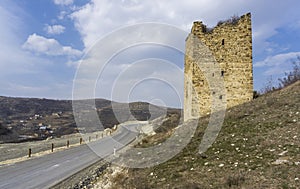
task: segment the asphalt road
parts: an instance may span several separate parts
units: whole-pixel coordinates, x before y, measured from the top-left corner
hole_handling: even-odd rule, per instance
[[[88,145],[83,145],[62,151],[61,151],[37,158],[7,166],[0,167],[0,189],[13,189],[48,188],[56,184],[88,166],[89,166],[101,159]],[[113,154],[115,149],[118,150],[133,141],[138,134],[136,131],[137,124],[132,124],[122,127],[110,137],[108,137],[89,143],[90,146],[102,157]]]

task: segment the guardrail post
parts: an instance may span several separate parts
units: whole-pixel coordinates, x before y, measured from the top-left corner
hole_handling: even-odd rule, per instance
[[[30,147],[28,150],[28,156],[30,159],[32,151]]]
[[[69,148],[69,140],[67,140],[67,148]]]
[[[80,138],[80,144],[82,144],[82,138]]]
[[[51,152],[55,151],[54,150],[54,143],[52,143],[51,146]]]

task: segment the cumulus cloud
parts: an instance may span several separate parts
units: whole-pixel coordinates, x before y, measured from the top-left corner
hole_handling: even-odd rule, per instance
[[[300,56],[300,52],[291,52],[287,53],[279,54],[273,56],[269,56],[262,61],[257,61],[259,62],[254,63],[254,67],[267,67],[266,71],[263,73],[266,75],[274,75],[281,74],[289,70],[293,61],[298,56]]]
[[[121,101],[135,101],[140,100],[149,102],[155,99],[159,99],[165,104],[169,106],[181,107],[183,100],[183,90],[184,86],[183,77],[183,71],[177,66],[171,62],[168,62],[164,60],[156,59],[146,59],[137,62],[128,66],[121,71],[113,80],[113,85],[107,86],[110,91],[112,98]],[[178,77],[174,77],[175,74]],[[101,85],[99,88],[101,89]]]
[[[63,19],[69,16],[74,23],[75,27],[81,36],[85,49],[89,49],[98,39],[108,35],[113,31],[121,27],[128,26],[136,23],[149,22],[160,22],[177,26],[188,33],[194,20],[201,20],[210,27],[214,26],[220,20],[228,18],[234,15],[241,15],[248,12],[252,12],[253,34],[253,43],[254,55],[260,54],[264,57],[269,54],[270,56],[262,61],[254,63],[254,66],[262,70],[267,74],[283,72],[288,68],[288,61],[299,53],[295,52],[275,55],[278,46],[267,39],[277,34],[279,28],[285,27],[288,24],[299,24],[299,10],[300,2],[291,0],[274,2],[273,0],[267,0],[263,1],[257,0],[250,1],[246,0],[230,0],[226,1],[222,0],[188,0],[184,1],[176,0],[171,1],[151,0],[145,0],[141,1],[131,0],[114,1],[106,0],[91,0],[81,7],[77,7],[76,1],[72,0],[53,0],[54,4],[65,7],[57,7],[61,11],[57,16],[58,19]],[[20,37],[21,28],[25,28],[20,25],[16,15],[20,15],[19,10],[14,14],[9,14],[7,8],[12,6],[7,6],[4,8],[0,8],[0,22],[3,27],[0,28],[2,39],[0,46],[2,50],[0,54],[1,63],[0,68],[1,73],[7,72],[6,64],[19,69],[23,68],[27,71],[32,71],[27,67],[33,68],[44,64],[46,60],[38,61],[37,58],[48,58],[49,63],[54,56],[65,56],[78,57],[82,55],[80,51],[68,46],[64,46],[54,39],[45,38],[34,33],[26,39]],[[148,77],[158,77],[153,73],[147,73],[149,64],[155,65],[160,75],[176,76],[176,83],[182,83],[183,75],[178,74],[176,75],[174,70],[165,69],[158,64],[148,62],[142,66],[135,66],[134,72],[127,72],[127,77],[120,81],[124,85],[135,77],[137,78],[143,74]],[[123,62],[133,55],[129,52],[119,60],[120,63],[107,68],[102,80],[104,83],[105,90],[110,88],[114,80],[122,70],[129,68],[132,62]],[[136,96],[147,96],[147,90],[155,88],[158,93],[162,94],[168,91],[163,91],[164,87],[155,87],[159,85],[154,82],[148,82],[147,87],[142,87],[140,91]],[[63,33],[66,29],[60,25],[47,25],[44,29],[47,33],[53,35]],[[152,38],[159,38],[162,40],[168,36],[172,39],[179,39],[170,32],[165,31],[160,34],[153,34]],[[110,54],[115,49],[111,39],[103,50],[106,54]],[[31,53],[25,53],[24,49],[39,54],[47,55],[49,57],[35,56],[35,61],[30,58]],[[121,41],[126,44],[130,40],[128,35],[124,34],[114,40]],[[66,65],[73,66],[79,65],[78,59],[69,58]],[[89,58],[99,61],[93,53]],[[134,37],[143,36],[138,33]],[[140,54],[140,47],[136,54]],[[184,39],[181,39],[184,46]],[[22,49],[19,44],[23,44]],[[153,55],[158,55],[156,51]],[[97,50],[95,54],[100,53]],[[45,75],[44,72],[39,75]],[[181,63],[183,66],[183,59]]]
[[[58,56],[65,55],[73,57],[78,57],[83,54],[81,52],[81,51],[71,48],[73,47],[67,46],[62,46],[57,40],[53,39],[49,39],[42,36],[40,36],[34,33],[35,34],[30,35],[27,40],[23,45],[22,47],[25,49],[36,53],[43,54],[50,56]]]
[[[254,65],[254,67],[271,66],[275,65],[280,66],[278,65],[287,64],[285,63],[289,62],[294,59],[298,56],[300,56],[300,52],[289,52],[291,53],[278,54],[274,56],[270,56],[265,59],[265,60],[257,62]]]
[[[45,30],[48,34],[55,35],[64,33],[65,29],[65,27],[61,25],[51,25],[53,26],[49,25],[46,25],[44,28],[44,32]]]
[[[171,46],[180,46],[184,53],[185,40],[194,20],[202,19],[211,26],[216,24],[219,19],[225,19],[230,17],[237,9],[243,7],[240,2],[234,2],[229,0],[226,4],[219,1],[182,1],[176,0],[171,2],[154,0],[147,0],[140,2],[136,1],[126,0],[119,2],[104,0],[93,0],[71,14],[71,18],[74,22],[76,28],[82,37],[86,50],[93,46],[94,53],[90,53],[87,59],[82,62],[80,69],[85,65],[83,69],[78,72],[75,85],[80,87],[72,93],[82,98],[93,98],[95,87],[95,81],[91,78],[93,75],[97,76],[101,73],[97,84],[96,95],[106,98],[111,98],[118,101],[135,100],[142,100],[150,102],[155,99],[161,99],[168,106],[173,106],[180,107],[183,99],[183,82],[184,74],[181,70],[184,60],[179,58],[180,63],[174,63],[170,57],[159,57],[163,60],[172,62],[177,68],[172,70],[169,63],[166,67],[160,60],[139,62],[132,67],[133,63],[138,60],[128,60],[128,57],[133,57],[137,54],[143,54],[148,50],[143,51],[143,47],[138,47],[135,52],[127,51],[125,56],[114,64],[104,65],[105,69],[101,71],[101,63],[106,62],[101,60],[105,57],[99,57],[99,51],[105,56],[112,56],[120,46],[128,47],[133,44],[143,41],[143,36],[147,38],[149,42],[154,42],[162,44],[174,44]],[[177,30],[170,30],[159,28],[141,28],[131,31],[126,29],[119,35],[106,40],[110,36],[114,36],[114,31],[122,27],[145,22],[160,22],[176,26]],[[154,52],[150,53],[150,58],[156,58],[160,54],[169,54],[163,49],[159,52]],[[99,50],[94,43],[104,37],[106,37],[98,43],[105,44],[105,48]],[[223,10],[219,10],[222,4],[229,7]],[[248,12],[244,9],[237,12],[241,14]],[[141,59],[145,58],[149,58],[149,54],[146,53]],[[126,71],[122,78],[122,71]],[[166,82],[159,78],[165,78]],[[173,31],[182,31],[178,33]],[[170,86],[176,86],[175,89]],[[132,88],[133,91],[127,91]],[[99,61],[96,63],[92,60]]]
[[[183,93],[184,83],[183,70],[179,68],[176,64],[160,59],[146,59],[131,63],[127,63],[121,64],[114,61],[105,66],[105,69],[98,73],[90,70],[81,71],[87,68],[80,68],[75,81],[74,80],[75,88],[73,95],[73,97],[78,99],[100,97],[120,102],[145,101],[149,102],[158,99],[168,106],[181,107],[183,102]],[[99,75],[98,80],[93,79],[90,74]]]
[[[65,18],[65,17],[68,13],[68,12],[63,10],[63,11],[60,12],[58,16],[57,16],[59,20],[61,20]]]
[[[28,18],[28,14],[14,2],[9,0],[5,0],[0,2],[0,21],[1,25],[0,30],[1,37],[0,50],[0,81],[1,95],[8,96],[21,96],[49,98],[61,98],[63,99],[70,98],[71,94],[72,82],[70,78],[66,79],[64,78],[68,73],[64,71],[63,77],[48,71],[58,69],[62,71],[64,64],[54,64],[52,59],[45,57],[34,56],[30,53],[27,52],[21,47],[24,42],[25,35],[28,25],[26,22]],[[59,84],[63,84],[65,86],[57,85]]]
[[[254,29],[253,33],[257,40],[256,42],[261,42],[276,33],[275,29],[281,25],[284,18],[281,14],[277,14],[283,7],[288,9],[288,5],[285,3],[277,3],[275,4],[270,0],[263,2],[257,1],[253,2],[243,0],[238,2],[233,0],[224,1],[218,0],[214,1],[204,0],[200,1],[196,0],[181,1],[177,0],[171,2],[167,1],[151,0],[146,0],[141,2],[130,0],[125,0],[120,2],[105,0],[91,0],[91,2],[86,4],[80,9],[74,12],[70,17],[74,20],[75,26],[82,36],[85,46],[87,47],[100,37],[117,28],[128,25],[140,22],[162,22],[175,25],[187,31],[190,30],[193,21],[201,19],[208,25],[213,26],[221,19],[225,19],[230,17],[234,14],[243,14],[247,12],[253,12],[254,24]]]
[[[57,5],[69,5],[73,4],[74,0],[54,0],[54,3]]]
[[[231,0],[226,1],[220,0],[216,0],[212,1],[208,0],[188,0],[184,1],[178,0],[169,1],[151,0],[135,1],[137,0],[108,1],[110,0],[92,0],[79,9],[75,10],[70,16],[74,23],[75,27],[81,35],[85,48],[89,49],[95,42],[103,37],[111,34],[111,32],[123,27],[129,26],[133,24],[147,22],[159,22],[174,25],[189,33],[194,20],[201,20],[210,27],[215,26],[219,20],[224,20],[234,15],[242,15],[249,12],[252,12],[253,44],[253,53],[255,57],[273,56],[276,54],[283,52],[281,44],[277,44],[277,41],[269,39],[276,35],[280,29],[292,24],[298,23],[300,14],[298,10],[300,2],[292,0],[274,2],[273,0],[267,0],[263,1],[257,0],[250,1],[246,0],[239,0],[241,1]],[[279,66],[273,65],[271,66],[264,66],[258,70],[267,69],[266,74],[279,73]],[[257,65],[264,63],[257,63]],[[281,73],[285,71],[281,70]]]
[[[96,96],[99,96],[119,101],[128,101],[139,100],[150,101],[154,99],[162,99],[166,105],[180,107],[180,100],[183,96],[183,72],[182,68],[184,53],[184,43],[187,33],[175,27],[158,24],[142,24],[140,25],[125,28],[112,33],[96,43],[90,50],[87,55],[82,61],[78,68],[74,85],[73,97],[77,99],[86,98],[93,98],[95,93],[95,84],[97,80]],[[175,86],[173,89],[169,84]],[[133,91],[129,91],[132,87]],[[132,86],[138,86],[137,88]]]

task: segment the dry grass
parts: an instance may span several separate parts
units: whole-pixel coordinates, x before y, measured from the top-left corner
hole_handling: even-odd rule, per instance
[[[300,157],[300,81],[287,88],[264,95],[248,103],[232,108],[227,111],[225,120],[221,131],[217,139],[211,148],[206,152],[207,158],[203,158],[198,155],[198,147],[201,141],[205,128],[208,122],[208,118],[200,119],[198,128],[192,140],[189,145],[185,147],[183,151],[170,160],[164,163],[154,167],[143,169],[130,169],[126,177],[118,177],[115,184],[124,188],[236,188],[299,188],[300,184],[300,167],[299,163]],[[158,135],[146,139],[141,146],[145,146],[153,145],[163,139],[163,135]],[[274,162],[279,159],[283,159],[287,161],[277,165]]]

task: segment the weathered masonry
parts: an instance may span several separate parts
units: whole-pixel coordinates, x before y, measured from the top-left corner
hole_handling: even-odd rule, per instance
[[[208,29],[203,23],[198,21],[194,22],[191,32],[186,40],[185,72],[184,103],[184,119],[187,120],[197,115],[202,116],[211,113],[212,102],[216,95],[220,101],[225,101],[228,108],[250,101],[253,97],[253,80],[252,57],[252,39],[251,14],[249,13],[240,17],[235,17],[223,22],[219,22],[217,26],[212,29]],[[219,80],[223,81],[223,91],[220,91]]]

